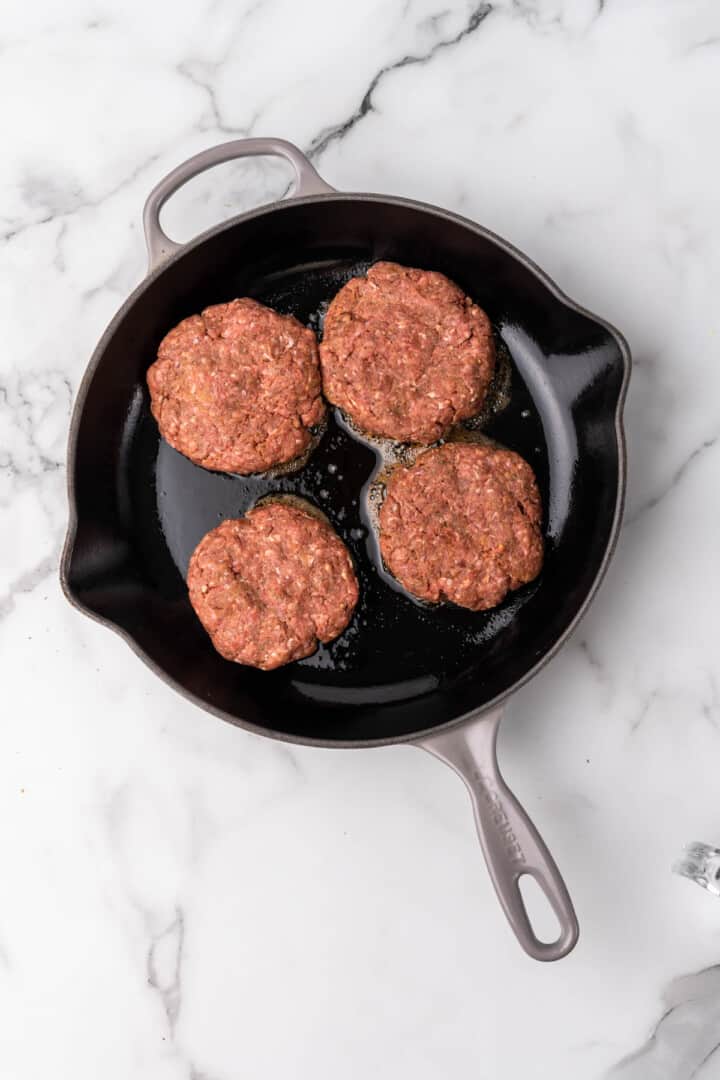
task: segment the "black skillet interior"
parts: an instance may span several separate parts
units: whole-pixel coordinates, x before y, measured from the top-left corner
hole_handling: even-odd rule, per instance
[[[71,455],[78,528],[65,562],[68,595],[83,609],[120,629],[165,677],[215,712],[291,737],[328,742],[390,740],[445,723],[498,697],[523,678],[559,640],[592,589],[611,543],[621,478],[615,414],[624,383],[626,363],[620,343],[606,327],[561,301],[521,258],[461,220],[398,200],[343,196],[291,202],[248,216],[205,237],[138,290],[105,336],[77,423],[75,454]],[[485,434],[523,454],[536,471],[545,506],[546,560],[541,577],[488,614],[421,606],[393,586],[379,565],[363,490],[377,465],[376,452],[333,415],[315,454],[300,472],[271,479],[225,476],[197,468],[162,441],[150,413],[144,376],[163,334],[181,319],[211,304],[247,294],[318,328],[325,306],[343,282],[380,258],[445,272],[487,310],[512,359],[510,402],[485,425]],[[361,581],[361,602],[346,633],[311,657],[269,674],[228,663],[215,653],[188,603],[183,579],[189,557],[198,540],[222,519],[242,515],[258,498],[273,492],[295,493],[319,505],[352,551]]]

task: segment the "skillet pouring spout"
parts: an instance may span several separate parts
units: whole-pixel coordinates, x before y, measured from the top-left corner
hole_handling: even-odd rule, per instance
[[[497,762],[496,743],[502,708],[483,714],[457,729],[419,739],[416,744],[448,764],[465,782],[470,795],[481,845],[498,898],[521,946],[534,959],[545,961],[561,959],[571,952],[578,940],[579,928],[572,902],[556,864],[532,822],[503,779]],[[532,877],[541,888],[560,925],[560,934],[554,942],[542,942],[533,929],[519,885],[524,875]]]

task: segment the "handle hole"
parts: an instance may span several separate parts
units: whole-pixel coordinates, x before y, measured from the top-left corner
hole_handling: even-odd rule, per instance
[[[554,944],[561,937],[562,929],[558,918],[541,886],[532,874],[524,873],[519,878],[517,884],[535,936],[542,944]]]
[[[244,212],[281,198],[291,186],[293,175],[291,166],[277,157],[257,157],[221,163],[195,176],[170,196],[160,215],[161,227],[169,238],[178,243],[186,243],[208,229]]]

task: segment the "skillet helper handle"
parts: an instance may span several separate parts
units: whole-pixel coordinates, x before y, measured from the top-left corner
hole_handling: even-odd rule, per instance
[[[308,159],[296,146],[282,139],[264,138],[251,138],[230,141],[198,153],[171,171],[151,192],[144,206],[143,220],[149,263],[149,271],[153,270],[183,247],[169,238],[160,225],[159,215],[164,204],[177,190],[194,177],[216,165],[232,160],[258,156],[273,156],[283,158],[291,164],[294,172],[294,184],[290,195],[294,197],[330,193],[336,190],[323,181]]]
[[[557,866],[536,829],[500,774],[496,753],[496,738],[502,710],[496,710],[447,733],[431,736],[418,741],[419,745],[452,767],[463,779],[471,796],[479,838],[494,886],[509,922],[521,945],[530,956],[541,961],[557,960],[567,955],[577,943],[579,930],[573,905]],[[560,936],[552,943],[542,942],[534,932],[519,886],[520,878],[526,874],[532,876],[542,890],[560,925]]]

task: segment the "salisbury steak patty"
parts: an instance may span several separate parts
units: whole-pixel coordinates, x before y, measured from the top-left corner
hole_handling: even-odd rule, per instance
[[[268,670],[312,654],[320,641],[329,643],[347,627],[358,598],[358,586],[349,552],[327,522],[295,506],[280,502],[266,502],[248,513],[243,519],[225,521],[202,538],[190,560],[187,581],[191,603],[217,650],[226,659]]]
[[[381,554],[388,569],[411,594],[428,601],[449,601],[478,612],[499,604],[508,592],[534,579],[540,571],[543,559],[540,498],[532,468],[515,452],[483,445],[455,443],[425,452],[412,467],[396,469],[389,481],[379,516]]]
[[[494,371],[495,357],[491,327],[487,315],[443,274],[378,261],[365,276],[351,279],[338,293],[327,310],[320,352],[324,392],[328,400],[342,408],[355,424],[365,432],[406,442],[431,443],[445,436],[455,423],[479,413]]]
[[[315,335],[292,317],[280,314],[247,297],[211,307],[184,320],[161,341],[157,360],[147,372],[153,414],[166,441],[197,464],[213,470],[250,474],[293,460],[310,446],[312,435],[309,429],[325,416]]]

